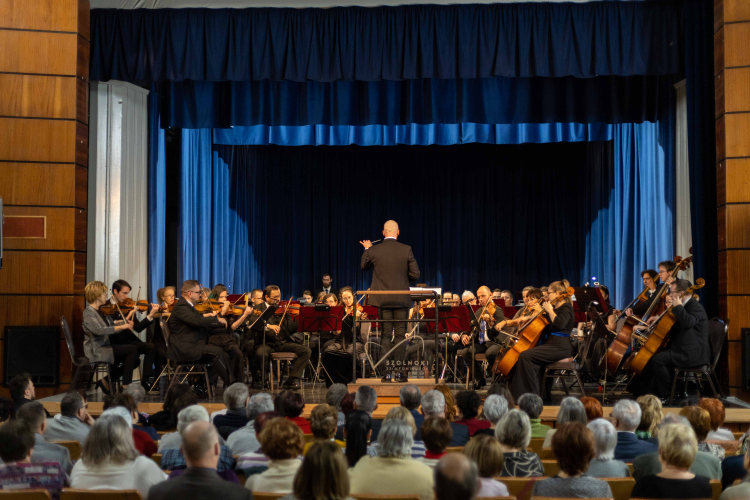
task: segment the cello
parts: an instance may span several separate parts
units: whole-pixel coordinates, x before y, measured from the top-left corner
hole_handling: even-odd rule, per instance
[[[638,375],[642,373],[653,356],[664,348],[669,340],[669,336],[673,327],[678,322],[672,311],[674,306],[670,306],[666,311],[659,316],[653,324],[649,326],[648,332],[642,347],[638,351],[635,355],[629,368],[633,374]],[[701,278],[697,278],[695,284],[682,293],[680,297],[692,296],[694,291],[705,286],[705,280]],[[636,339],[641,343],[643,338],[640,334],[636,333]]]
[[[517,331],[518,340],[502,357],[498,356],[495,361],[492,372],[496,374],[500,373],[507,378],[518,360],[521,353],[536,346],[538,343],[542,332],[549,323],[543,309],[535,314]],[[565,292],[560,294],[552,303],[554,305],[560,301],[570,297],[574,294],[574,288],[568,287]]]

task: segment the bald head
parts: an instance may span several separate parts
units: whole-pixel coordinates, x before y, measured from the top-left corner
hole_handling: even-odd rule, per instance
[[[474,499],[478,489],[478,472],[476,464],[464,455],[460,453],[449,453],[440,459],[434,470],[434,487],[436,500],[452,500],[456,498],[460,498],[469,500]]]
[[[390,220],[385,223],[383,229],[383,233],[385,237],[394,237],[398,236],[399,232],[399,227],[396,221]]]
[[[213,468],[217,467],[220,451],[217,431],[211,422],[201,421],[196,421],[189,424],[182,432],[182,444],[181,448],[188,467]]]

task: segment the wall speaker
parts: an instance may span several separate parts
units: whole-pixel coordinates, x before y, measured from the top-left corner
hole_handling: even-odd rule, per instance
[[[59,387],[60,333],[58,327],[40,326],[9,326],[5,328],[4,343],[4,386],[7,387],[8,381],[17,374],[26,372],[30,374],[34,385],[40,387]]]

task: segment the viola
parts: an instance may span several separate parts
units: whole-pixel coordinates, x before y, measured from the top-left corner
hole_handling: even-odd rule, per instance
[[[301,306],[299,302],[295,301],[288,300],[286,301],[280,301],[277,305],[275,316],[283,317],[288,311],[289,316],[295,317],[299,316]]]
[[[195,309],[200,313],[222,312],[221,311],[225,303],[220,301],[213,299],[205,301],[199,302],[194,305]]]
[[[230,309],[230,313],[234,316],[241,316],[244,314],[248,307],[252,309],[250,316],[260,316],[262,313],[262,311],[253,308],[253,306],[243,305],[235,305]]]

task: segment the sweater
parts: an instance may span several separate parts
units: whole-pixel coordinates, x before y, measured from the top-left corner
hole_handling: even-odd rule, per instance
[[[430,500],[434,499],[433,482],[433,469],[421,462],[410,458],[378,457],[363,456],[353,468],[349,470],[351,495],[364,494],[389,495],[418,495],[421,500]]]
[[[94,468],[89,468],[81,459],[77,462],[72,471],[70,484],[72,488],[91,489],[115,489],[119,490],[130,489],[137,489],[141,494],[142,498],[146,500],[151,486],[167,479],[167,477],[153,460],[144,456],[140,456],[133,461],[123,464],[107,464]]]
[[[268,462],[268,469],[262,473],[254,475],[247,479],[246,483],[246,487],[252,491],[267,493],[291,493],[292,491],[294,478],[298,469],[301,465],[302,461],[298,459],[288,459],[284,460],[272,460]]]

